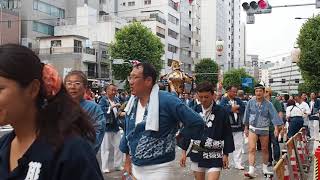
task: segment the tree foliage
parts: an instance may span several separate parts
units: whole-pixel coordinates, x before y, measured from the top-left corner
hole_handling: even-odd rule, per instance
[[[302,76],[305,82],[304,84],[299,85],[299,91],[302,90],[308,92],[315,90],[319,91],[320,87],[320,16],[318,16],[311,18],[304,24],[300,30],[300,33],[297,40],[297,43],[301,51],[300,58],[298,64],[302,74]]]
[[[206,59],[202,59],[199,63],[195,65],[195,73],[201,73],[197,75],[196,76],[196,83],[198,84],[205,81],[212,82],[210,83],[216,84],[218,81],[218,65],[216,62],[209,58],[204,58]],[[214,74],[200,74],[202,73],[216,73]]]
[[[253,92],[253,88],[249,88],[249,87],[242,88],[242,82],[241,78],[253,78],[253,84],[256,84],[256,82],[253,77],[246,73],[245,69],[241,68],[242,69],[233,69],[225,73],[224,72],[223,79],[223,86],[226,90],[227,87],[232,85],[242,89],[247,93],[251,93]]]
[[[156,35],[151,32],[148,28],[144,26],[139,22],[134,22],[124,27],[117,32],[115,36],[115,41],[111,44],[110,49],[110,54],[113,59],[122,59],[126,61],[131,60],[138,60],[142,62],[148,62],[153,64],[159,75],[159,73],[162,68],[162,62],[161,58],[164,52],[164,46]],[[112,69],[113,69],[113,74],[115,79],[122,80],[126,79],[129,74],[131,70],[131,66],[128,64],[123,64],[119,65],[115,64]]]

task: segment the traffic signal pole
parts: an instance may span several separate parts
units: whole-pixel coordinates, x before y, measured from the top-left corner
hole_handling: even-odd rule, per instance
[[[315,3],[309,3],[297,4],[281,5],[273,6],[269,4],[267,0],[250,0],[252,1],[248,0],[250,2],[246,2],[242,3],[242,6],[244,10],[247,14],[247,24],[254,24],[255,22],[255,17],[253,17],[257,14],[266,14],[271,13],[273,8],[281,8],[290,7],[309,6],[315,6],[316,8],[320,8],[320,0],[316,0]]]
[[[308,3],[304,4],[298,4],[288,5],[284,5],[272,6],[272,8],[276,8],[291,7],[306,6],[310,6],[313,5],[313,6],[317,4],[315,3]]]

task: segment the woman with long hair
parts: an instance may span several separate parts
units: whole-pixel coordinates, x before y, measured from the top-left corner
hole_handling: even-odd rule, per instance
[[[34,180],[68,180],[75,179],[79,180],[90,179],[99,180],[103,178],[96,159],[95,154],[90,143],[95,141],[95,132],[86,115],[77,103],[73,101],[63,85],[62,81],[57,72],[52,66],[43,64],[37,56],[29,49],[20,45],[0,45],[0,126],[9,124],[13,127],[13,131],[0,138],[0,180],[14,179],[17,180],[23,179]]]

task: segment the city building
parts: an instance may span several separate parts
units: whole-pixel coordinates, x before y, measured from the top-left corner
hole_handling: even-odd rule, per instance
[[[269,68],[270,83],[270,87],[276,92],[281,93],[298,94],[298,86],[299,84],[304,82],[302,78],[300,70],[296,63],[292,62],[292,58],[293,57],[289,56],[288,57],[284,57],[279,61],[276,62],[273,67]]]
[[[238,68],[242,67],[241,60],[241,44],[240,37],[241,39],[240,20],[240,1],[232,0],[217,1],[207,0],[202,0],[201,3],[201,58],[208,58],[215,59],[219,65],[221,69],[225,72],[229,70],[234,68]],[[223,42],[223,53],[217,53],[217,45],[219,41],[219,43]]]
[[[170,72],[170,66],[173,59],[179,59],[183,64],[182,69],[187,73],[192,73],[194,67],[194,63],[199,61],[200,57],[200,0],[170,0],[166,1],[160,0],[150,0],[138,1],[130,0],[128,1],[121,1],[118,7],[118,16],[127,20],[130,22],[135,20],[140,21],[161,39],[165,47],[165,53],[162,58],[163,64],[163,69],[162,74]]]
[[[243,67],[245,64],[246,58],[245,60],[246,56],[246,24],[244,23],[242,23],[240,27],[240,60],[239,67]]]
[[[246,55],[246,59],[244,69],[245,67],[246,72],[257,80],[259,80],[259,56],[257,55]]]
[[[266,87],[269,87],[270,86],[269,81],[270,78],[269,69],[274,66],[274,65],[275,64],[270,61],[263,61],[265,62],[260,62],[259,67],[259,77],[258,81],[261,82],[263,82]]]
[[[108,53],[107,52],[108,46],[106,43],[93,41],[91,47],[86,45],[88,45],[88,38],[83,36],[75,35],[65,35],[61,36],[56,36],[38,37],[39,47],[38,51],[40,59],[45,63],[53,64],[57,69],[59,73],[64,77],[69,71],[74,70],[80,70],[84,72],[90,78],[102,78],[109,79],[110,62]]]
[[[77,7],[81,7],[85,5],[92,7],[95,9],[99,10],[99,14],[105,14],[106,11],[114,10],[115,8],[112,3],[109,3],[110,0],[89,1],[87,0],[56,0],[52,1],[48,0],[2,0],[1,2],[3,9],[9,9],[16,12],[20,14],[21,24],[21,32],[19,36],[21,36],[21,44],[30,48],[35,49],[39,47],[39,42],[37,41],[37,37],[50,36],[54,36],[54,26],[61,25],[69,25],[76,24]]]
[[[52,64],[56,66],[60,73],[64,74],[71,69],[84,71],[88,76],[90,78],[97,78],[112,79],[111,63],[111,59],[108,53],[108,46],[114,39],[115,33],[125,25],[127,21],[110,14],[99,15],[98,9],[93,8],[86,4],[83,5],[76,8],[76,23],[71,25],[65,24],[59,24],[54,27],[54,36],[44,37],[37,38],[40,42],[39,57],[40,55],[41,60]],[[82,50],[74,51],[72,52],[73,47],[81,45],[61,43],[71,41],[72,37],[76,41],[75,37],[81,39],[81,43]],[[58,41],[58,46],[54,43]],[[63,59],[68,59],[68,61],[63,61]]]
[[[127,21],[114,15],[108,14],[99,15],[99,11],[98,10],[87,5],[86,5],[76,7],[77,11],[76,18],[76,23],[71,25],[63,24],[55,26],[54,31],[54,35],[60,36],[63,35],[77,35],[87,37],[89,38],[89,41],[98,41],[106,43],[110,43],[114,40],[116,32],[120,29],[127,24]]]
[[[0,45],[10,43],[19,44],[20,40],[20,34],[21,28],[19,14],[15,12],[8,9],[2,8],[0,3]]]

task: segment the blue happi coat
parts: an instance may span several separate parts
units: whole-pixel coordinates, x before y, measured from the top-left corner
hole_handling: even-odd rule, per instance
[[[131,111],[125,118],[125,132],[121,140],[120,149],[123,153],[131,154],[131,159],[133,164],[139,166],[152,165],[164,163],[172,161],[175,159],[175,151],[176,141],[175,136],[178,130],[179,124],[181,121],[184,127],[181,131],[181,135],[188,138],[199,139],[204,128],[204,122],[200,116],[188,107],[178,98],[173,94],[163,91],[159,91],[159,131],[155,131],[145,130],[146,120],[145,122],[147,112],[145,112],[143,121],[135,125],[138,99],[135,99],[135,101]]]

